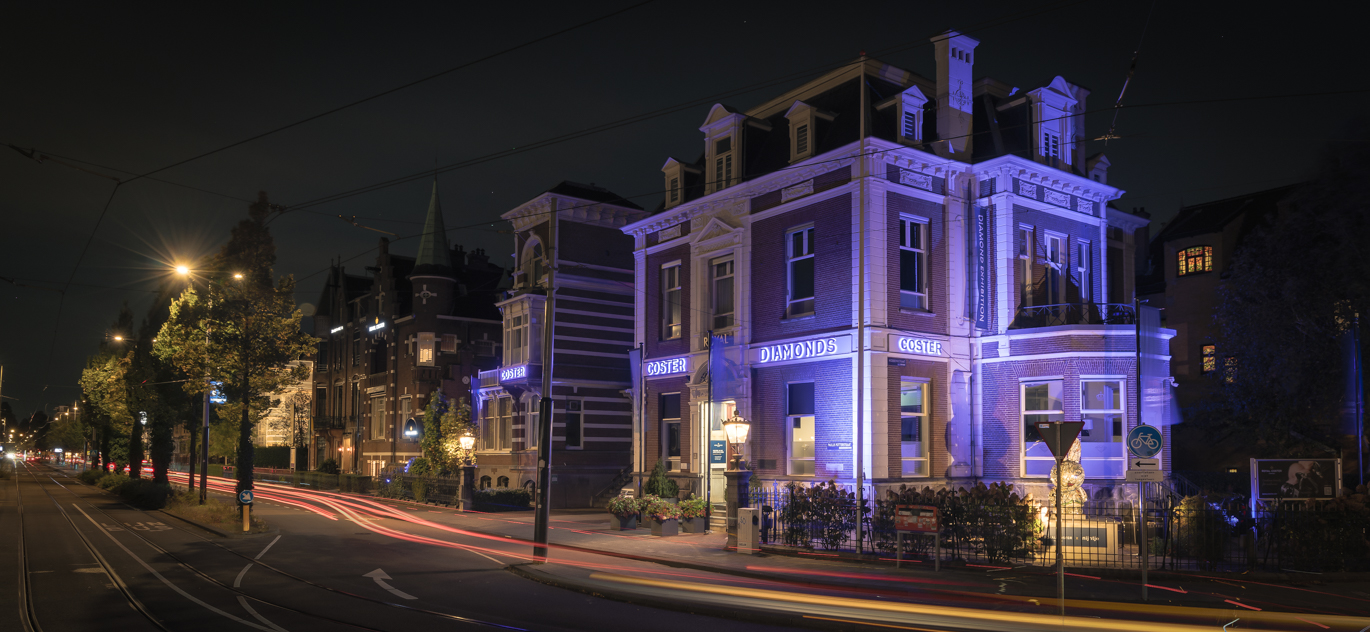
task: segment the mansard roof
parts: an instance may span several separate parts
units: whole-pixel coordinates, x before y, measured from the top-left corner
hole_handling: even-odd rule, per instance
[[[545,192],[548,193],[579,198],[588,201],[606,203],[642,211],[641,207],[629,201],[607,189],[592,184],[585,184],[568,181],[563,181]]]

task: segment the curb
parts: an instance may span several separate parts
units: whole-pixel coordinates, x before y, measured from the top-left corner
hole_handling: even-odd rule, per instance
[[[264,535],[279,534],[279,528],[273,528],[265,531],[245,533],[226,532],[214,527],[209,526],[160,509],[155,511],[157,512],[224,538],[243,538]]]

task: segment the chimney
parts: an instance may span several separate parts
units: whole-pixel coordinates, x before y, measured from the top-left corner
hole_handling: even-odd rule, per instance
[[[948,31],[931,39],[934,43],[937,66],[937,95],[936,126],[938,138],[934,146],[937,154],[949,157],[964,155],[961,160],[968,161],[971,148],[972,116],[972,81],[973,53],[979,41],[952,31]]]

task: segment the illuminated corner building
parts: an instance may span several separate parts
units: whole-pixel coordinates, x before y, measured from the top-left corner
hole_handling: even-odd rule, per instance
[[[433,393],[439,390],[454,402],[470,396],[470,376],[497,363],[501,325],[496,304],[498,292],[506,286],[507,270],[490,262],[483,250],[465,251],[461,246],[449,247],[436,182],[434,185],[416,258],[391,254],[389,239],[381,238],[375,264],[366,268],[367,276],[351,275],[340,265],[334,265],[319,301],[314,334],[324,340],[318,347],[313,378],[315,439],[310,467],[328,458],[337,458],[343,470],[375,475],[388,468],[405,466],[420,453],[422,415]],[[420,433],[411,437],[404,435],[406,422],[413,418]]]
[[[551,461],[553,480],[551,506],[555,508],[601,506],[630,480],[632,404],[622,392],[631,387],[629,353],[634,337],[634,294],[632,240],[620,230],[645,216],[644,210],[601,187],[564,182],[501,216],[512,224],[515,235],[513,286],[499,304],[503,326],[502,362],[498,368],[481,372],[472,387],[479,417],[477,486],[534,488],[536,478],[539,402],[545,393],[553,402]],[[548,354],[543,347],[544,312],[549,273],[555,265],[551,280],[555,297],[552,385],[543,385],[543,363]]]
[[[1179,412],[1204,403],[1214,391],[1213,374],[1225,371],[1227,351],[1214,341],[1219,334],[1212,317],[1221,297],[1220,289],[1229,272],[1230,262],[1246,236],[1275,217],[1302,185],[1295,184],[1184,207],[1149,243],[1148,257],[1138,271],[1139,295],[1151,305],[1163,308],[1164,325],[1176,332],[1168,347],[1176,384],[1175,399]],[[1250,447],[1238,441],[1216,442],[1212,436],[1187,436],[1188,427],[1180,426],[1179,433],[1186,441],[1177,442],[1178,469],[1205,470],[1238,468],[1244,473],[1249,469]],[[1239,487],[1246,480],[1233,476]]]
[[[722,421],[736,411],[752,423],[746,459],[761,485],[832,480],[851,485],[860,469],[875,487],[1004,481],[1041,493],[1052,463],[1033,421],[1084,420],[1083,463],[1092,493],[1112,495],[1125,477],[1124,434],[1137,423],[1133,276],[1112,269],[1133,257],[1133,233],[1148,220],[1107,207],[1124,192],[1107,184],[1108,158],[1086,155],[1083,116],[1088,91],[1059,77],[1038,89],[1022,90],[993,79],[971,77],[979,42],[952,32],[935,38],[937,76],[931,79],[866,57],[744,111],[716,104],[699,125],[703,153],[692,161],[670,158],[663,164],[665,200],[655,213],[622,229],[635,240],[637,301],[636,341],[645,346],[634,465],[641,476],[660,460],[681,486],[721,502],[724,485]],[[1154,352],[1152,369],[1166,375],[1165,359]],[[1171,334],[1159,330],[1148,333],[1155,348]],[[857,338],[862,313],[867,339]],[[864,302],[856,291],[864,276]]]

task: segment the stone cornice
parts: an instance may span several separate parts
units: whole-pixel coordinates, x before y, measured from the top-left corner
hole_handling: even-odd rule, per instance
[[[1125,191],[1079,176],[1055,169],[1042,164],[1015,156],[1002,156],[973,166],[973,170],[978,178],[1003,175],[1019,179],[1051,189],[1102,203],[1114,200],[1122,196]]]
[[[645,211],[637,210],[599,202],[594,202],[574,197],[545,193],[530,201],[500,216],[511,222],[515,230],[520,232],[545,221],[555,210],[559,217],[582,223],[615,228],[620,228],[640,217]]]

